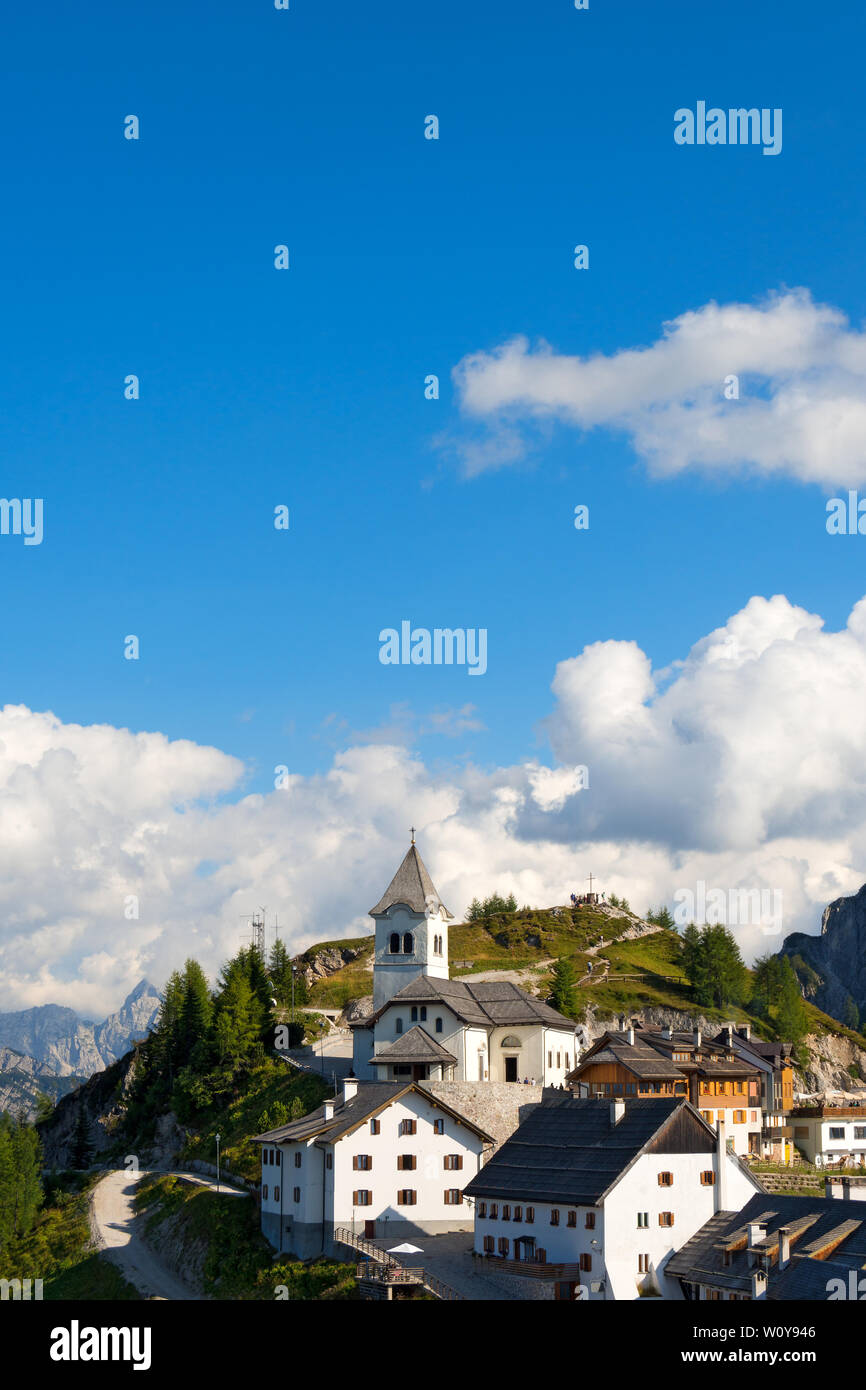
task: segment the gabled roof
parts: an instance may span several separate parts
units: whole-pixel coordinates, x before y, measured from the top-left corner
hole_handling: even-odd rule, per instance
[[[319,1137],[329,1143],[340,1139],[371,1117],[408,1093],[416,1092],[441,1110],[451,1115],[486,1142],[493,1142],[492,1136],[419,1083],[377,1082],[357,1082],[357,1093],[344,1104],[335,1098],[333,1118],[325,1120],[323,1105],[301,1119],[252,1137],[253,1142],[272,1143],[276,1144]]]
[[[762,1192],[751,1199],[740,1212],[719,1212],[669,1258],[664,1271],[670,1276],[733,1291],[750,1292],[752,1269],[748,1252],[748,1230],[750,1222],[764,1225],[767,1233],[757,1246],[770,1259],[766,1297],[770,1299],[828,1299],[827,1282],[833,1278],[845,1278],[849,1269],[861,1270],[866,1260],[866,1209],[860,1218],[856,1203],[845,1203],[836,1199]],[[791,1243],[791,1261],[781,1272],[778,1268],[779,1227],[789,1227]],[[817,1258],[822,1251],[827,1258]]]
[[[383,915],[393,904],[404,903],[415,912],[423,913],[430,907],[435,911],[440,910],[444,917],[451,918],[452,914],[445,908],[414,843],[410,847],[392,880],[379,902],[370,910],[369,915],[374,916]]]
[[[420,1025],[416,1025],[403,1035],[370,1058],[372,1065],[402,1063],[442,1063],[455,1065],[458,1059],[433,1039]]]
[[[568,1076],[568,1080],[580,1078],[582,1072],[596,1063],[612,1063],[624,1066],[639,1078],[649,1080],[683,1080],[685,1075],[681,1065],[662,1055],[645,1041],[642,1034],[636,1033],[634,1044],[629,1044],[627,1034],[608,1032],[602,1036]]]
[[[419,975],[395,994],[378,1010],[352,1027],[372,1027],[386,1010],[396,1005],[427,1004],[438,1001],[445,1005],[464,1023],[485,1028],[539,1023],[574,1033],[576,1024],[543,1002],[534,998],[510,982],[486,982],[470,983],[463,980],[438,979],[430,976]]]
[[[713,1152],[716,1142],[712,1131],[685,1099],[630,1099],[618,1124],[612,1125],[608,1101],[567,1097],[536,1107],[465,1188],[467,1195],[590,1206],[599,1202],[640,1155],[678,1115],[689,1128],[699,1151]]]

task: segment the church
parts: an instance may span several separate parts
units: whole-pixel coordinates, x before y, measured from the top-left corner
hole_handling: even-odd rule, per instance
[[[353,1025],[353,1069],[356,1079],[385,1082],[412,1081],[526,1082],[546,1086],[561,1086],[578,1059],[577,1025],[510,982],[449,978],[448,933],[453,916],[444,906],[417,849],[413,835],[411,846],[380,901],[369,912],[375,923],[373,1012]]]

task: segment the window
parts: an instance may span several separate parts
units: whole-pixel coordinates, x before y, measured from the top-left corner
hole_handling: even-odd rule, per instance
[[[845,1126],[831,1126],[829,1129],[829,1138],[832,1140],[844,1140],[845,1136]]]
[[[301,1191],[300,1187],[295,1187],[293,1190],[293,1199],[295,1203],[299,1203],[301,1199]]]
[[[588,1253],[581,1253],[579,1263],[581,1271],[589,1272],[592,1268],[592,1256]]]
[[[479,1201],[477,1207],[477,1216],[482,1219],[487,1217],[487,1203],[483,1201]]]
[[[445,1129],[445,1123],[443,1118],[436,1118],[433,1123],[433,1129],[435,1134],[440,1135],[444,1135]]]
[[[443,1020],[441,1017],[437,1017],[435,1021],[435,1033],[443,1033]]]
[[[550,1213],[550,1224],[557,1227],[560,1223],[560,1214],[559,1209],[553,1208]]]
[[[673,1185],[673,1173],[666,1171],[658,1173],[658,1184],[661,1186],[669,1186]]]
[[[502,1221],[509,1221],[511,1218],[511,1209],[509,1204],[504,1204],[502,1210]]]
[[[372,1156],[365,1154],[360,1154],[353,1157],[353,1170],[358,1171],[367,1171],[372,1169]]]
[[[533,1224],[535,1214],[534,1207],[528,1206],[526,1209],[526,1224]]]
[[[414,1023],[418,1021],[418,1006],[412,1006],[411,1011],[411,1021]]]
[[[649,1263],[650,1259],[649,1254],[639,1254],[638,1259],[638,1273],[645,1273],[649,1272]]]
[[[714,1186],[716,1176],[714,1171],[710,1170],[706,1170],[701,1172],[700,1180],[702,1185],[707,1186]]]
[[[268,1200],[268,1193],[269,1189],[267,1184],[264,1185],[262,1190],[263,1196],[263,1200]]]
[[[489,1235],[483,1236],[483,1249],[485,1254],[494,1252],[494,1237]]]
[[[398,933],[392,933],[390,937],[389,949],[389,953],[394,954],[400,954],[400,937]]]
[[[575,1228],[577,1224],[577,1212],[570,1210],[567,1214],[567,1227],[571,1228]]]
[[[274,1191],[274,1201],[278,1203],[280,1196],[280,1190],[279,1186],[275,1186]]]
[[[587,1212],[585,1216],[585,1229],[594,1229],[596,1220],[595,1216],[595,1212]]]
[[[398,1016],[395,1020],[395,1031],[398,1035],[403,1033],[403,1018]]]
[[[450,1154],[444,1156],[444,1168],[447,1170],[461,1170],[463,1166],[463,1158],[462,1154]]]
[[[326,1170],[333,1170],[333,1153],[329,1151],[326,1155]]]
[[[638,1228],[645,1228],[649,1226],[648,1212],[637,1212],[637,1224]]]
[[[379,1135],[381,1131],[380,1122],[379,1118],[372,1118],[370,1121],[370,1131],[371,1135]]]
[[[659,1225],[663,1227],[672,1227],[674,1224],[674,1214],[669,1211],[659,1213]]]
[[[746,1119],[746,1112],[743,1110],[734,1110],[734,1123],[744,1123]]]
[[[406,1154],[402,1154],[397,1156],[397,1169],[400,1171],[410,1171],[415,1170],[417,1163],[416,1155]]]
[[[510,1243],[508,1237],[500,1237],[498,1241],[498,1254],[503,1257],[508,1257]]]
[[[556,1055],[556,1065],[559,1069],[561,1065],[561,1052],[558,1051]]]
[[[758,1118],[757,1112],[754,1110],[750,1112],[750,1123],[756,1123]]]
[[[445,1189],[444,1200],[446,1205],[462,1205],[462,1191],[459,1189]]]
[[[548,1051],[548,1068],[552,1068],[553,1063],[552,1060],[553,1056],[552,1051]]]
[[[413,953],[413,937],[411,933],[405,933],[403,939],[403,952],[405,955],[409,955]]]
[[[302,1155],[300,1151],[296,1151],[294,1157],[294,1166],[299,1169],[302,1165]]]
[[[866,1126],[858,1125],[854,1125],[854,1139],[866,1139]]]
[[[514,1214],[513,1218],[515,1222],[521,1222],[523,1218],[522,1206],[514,1206]]]
[[[372,1193],[368,1190],[359,1190],[353,1192],[353,1206],[367,1206],[372,1204]]]
[[[409,1206],[416,1205],[417,1195],[415,1190],[408,1189],[398,1191],[397,1198],[397,1206]]]
[[[494,1220],[498,1220],[499,1212],[498,1203],[493,1202],[490,1206],[490,1219]]]
[[[564,1057],[564,1066],[567,1071],[570,1065],[569,1058],[569,1054],[565,1052]]]
[[[420,1018],[422,1022],[427,1020],[427,1010],[426,1006],[421,1006],[420,1011]]]
[[[535,1253],[536,1262],[540,1264],[545,1264],[547,1259],[546,1250],[543,1248],[538,1248]]]
[[[401,1136],[406,1135],[415,1135],[417,1130],[417,1121],[413,1118],[404,1118],[400,1123],[399,1133]]]

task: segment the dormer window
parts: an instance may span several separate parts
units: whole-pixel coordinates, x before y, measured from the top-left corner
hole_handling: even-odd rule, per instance
[[[392,954],[400,954],[400,934],[395,932],[390,935],[389,952]]]

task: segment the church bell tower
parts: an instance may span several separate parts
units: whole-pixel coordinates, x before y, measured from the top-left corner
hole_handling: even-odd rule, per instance
[[[373,998],[374,1009],[378,1009],[419,974],[441,979],[448,979],[448,922],[454,919],[443,904],[416,847],[413,827],[410,847],[382,898],[369,912],[375,922],[375,944]]]

